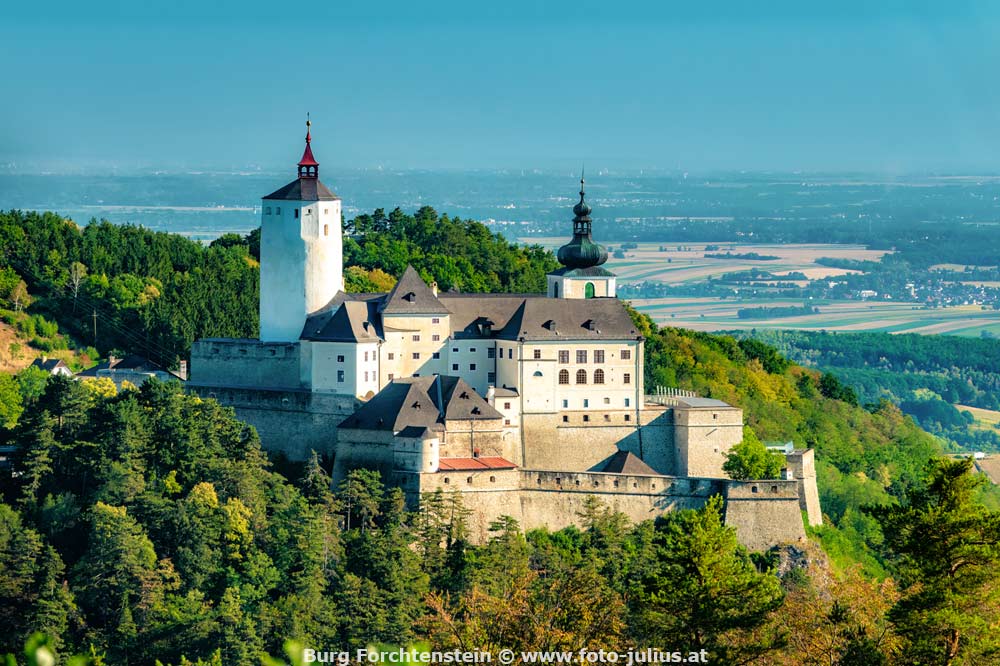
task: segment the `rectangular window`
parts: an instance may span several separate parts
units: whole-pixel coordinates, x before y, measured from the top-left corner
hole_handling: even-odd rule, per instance
[[[608,422],[609,421],[611,420],[609,414],[604,414],[604,421]]]
[[[345,371],[341,370],[337,370],[337,382],[342,384],[345,380]]]
[[[338,363],[342,363],[346,360],[345,359],[344,355],[337,355],[337,361]]]
[[[610,397],[605,397],[604,400],[604,404],[610,404],[611,400],[610,401]]]
[[[367,382],[369,381],[369,373],[370,372],[366,371],[364,373],[364,381]]]
[[[629,349],[624,349],[622,350],[621,351],[621,360],[630,360],[631,356],[631,350]]]
[[[432,334],[432,341],[435,342],[439,342],[440,340],[440,335],[438,334]]]
[[[412,341],[415,342],[419,342],[420,340],[420,336],[419,334],[416,334],[412,335]]]
[[[533,358],[534,360],[538,360],[542,358],[541,350],[540,349],[537,349],[533,350]]]
[[[506,426],[510,426],[511,424],[511,423],[510,419],[505,419],[504,425]]]
[[[387,376],[388,381],[392,382],[394,378],[394,374],[393,373],[389,373]]]
[[[470,371],[475,371],[476,369],[476,365],[475,363],[471,363],[469,367]]]
[[[563,399],[565,400],[562,400],[562,406],[564,409],[568,408],[569,404],[568,405],[569,401],[567,399]]]
[[[271,213],[271,209],[270,207],[266,207],[265,209],[265,213],[266,215],[270,215]]]
[[[565,423],[569,423],[569,419],[568,415],[563,415],[562,417],[562,421]]]
[[[629,407],[630,405],[630,398],[625,398],[624,401],[624,405],[625,407]]]
[[[367,362],[368,360],[368,351],[364,352],[364,361]]]
[[[455,364],[452,364],[452,369],[453,371],[457,371],[459,370],[459,366],[456,362]]]
[[[420,354],[419,352],[416,352],[412,353],[412,358],[415,360],[419,360],[420,358]]]
[[[509,348],[508,351],[508,359],[512,359],[513,357],[513,348]]]
[[[389,352],[387,356],[388,360],[394,360],[395,356],[396,355],[392,352]]]
[[[511,403],[509,402],[505,402],[504,405],[504,409],[506,410],[510,410],[511,408]]]
[[[476,353],[476,348],[470,348],[469,351],[471,353]]]
[[[624,417],[624,421],[629,422],[631,419],[631,415],[627,414],[625,414]]]
[[[605,363],[605,354],[604,350],[594,350],[594,363]]]
[[[589,422],[590,418],[589,419],[589,415],[585,414],[584,416],[583,414],[583,421],[585,422]]]
[[[294,218],[299,218],[299,209],[296,208],[294,211]]]
[[[281,208],[279,207],[278,206],[275,210],[276,215],[280,215],[281,213]]]
[[[587,357],[588,355],[586,350],[576,350],[576,363],[587,363]]]
[[[487,353],[488,360],[489,359],[494,359],[495,357],[495,348],[488,348]]]
[[[311,215],[312,210],[310,208],[306,208],[308,209],[305,209],[305,214],[307,215]]]
[[[561,364],[568,364],[569,362],[570,354],[569,350],[558,350],[558,362]]]
[[[495,384],[496,380],[496,373],[494,372],[488,372],[488,378],[487,376],[488,383],[493,384]]]
[[[631,374],[629,373],[624,373],[623,378],[623,383],[626,384],[630,384],[631,382]]]
[[[454,353],[458,353],[459,352],[459,348],[455,347],[457,348],[452,348],[452,352]]]
[[[438,352],[433,352],[432,354],[432,358],[435,359],[440,359],[440,353]]]
[[[434,317],[436,318],[432,318],[431,323],[434,324],[439,324],[440,322],[440,318]]]

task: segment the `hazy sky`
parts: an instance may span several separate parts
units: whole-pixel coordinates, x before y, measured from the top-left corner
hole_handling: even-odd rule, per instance
[[[319,0],[304,2],[246,0],[10,1],[0,2],[0,163],[34,170],[79,165],[243,168],[255,164],[269,169],[294,163],[299,155],[305,112],[312,112],[317,158],[338,167],[439,168],[565,168],[585,161],[589,168],[736,169],[1000,172],[1000,2],[783,1],[525,2],[519,0],[423,2]]]

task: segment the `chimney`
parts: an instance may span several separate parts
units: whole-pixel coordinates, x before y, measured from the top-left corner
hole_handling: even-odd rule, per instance
[[[431,288],[432,294],[436,297],[437,297],[439,292],[438,285],[436,281],[433,281],[430,286]]]
[[[496,391],[495,386],[490,385],[487,390],[487,401],[491,406],[495,405],[495,393]]]
[[[185,382],[188,378],[188,364],[187,360],[180,360],[179,365],[178,377]]]

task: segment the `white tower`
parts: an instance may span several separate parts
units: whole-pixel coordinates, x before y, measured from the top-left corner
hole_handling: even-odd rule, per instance
[[[287,185],[263,198],[260,249],[260,340],[268,342],[299,341],[306,317],[326,305],[343,287],[343,259],[340,199],[318,180],[318,162],[314,159],[311,149],[311,122],[307,120],[306,146],[298,167],[298,178]]]

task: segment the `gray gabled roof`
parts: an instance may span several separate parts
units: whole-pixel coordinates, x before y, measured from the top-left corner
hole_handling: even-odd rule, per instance
[[[630,452],[620,450],[611,457],[601,470],[602,472],[609,473],[629,474],[638,475],[658,475],[658,473],[638,457]]]
[[[447,421],[462,420],[501,419],[502,415],[491,406],[461,378],[450,376],[435,375],[423,377],[413,377],[394,380],[337,426],[343,428],[415,433],[421,428],[440,429],[445,427]]]
[[[383,335],[378,325],[377,302],[340,298],[338,304],[320,311],[307,318],[300,339],[331,342],[377,342]]]
[[[31,366],[41,369],[47,372],[51,373],[60,367],[68,367],[66,363],[61,359],[48,358],[48,359],[37,358],[32,361]]]
[[[298,178],[263,198],[267,200],[317,201],[339,200],[338,196],[330,190],[317,178]]]
[[[538,297],[525,299],[496,337],[515,341],[521,339],[533,341],[566,339],[577,340],[615,340],[635,339],[641,336],[623,304],[617,298],[561,299]]]
[[[403,274],[392,290],[387,294],[379,311],[386,315],[401,314],[449,314],[448,310],[434,294],[413,267],[408,265]]]

